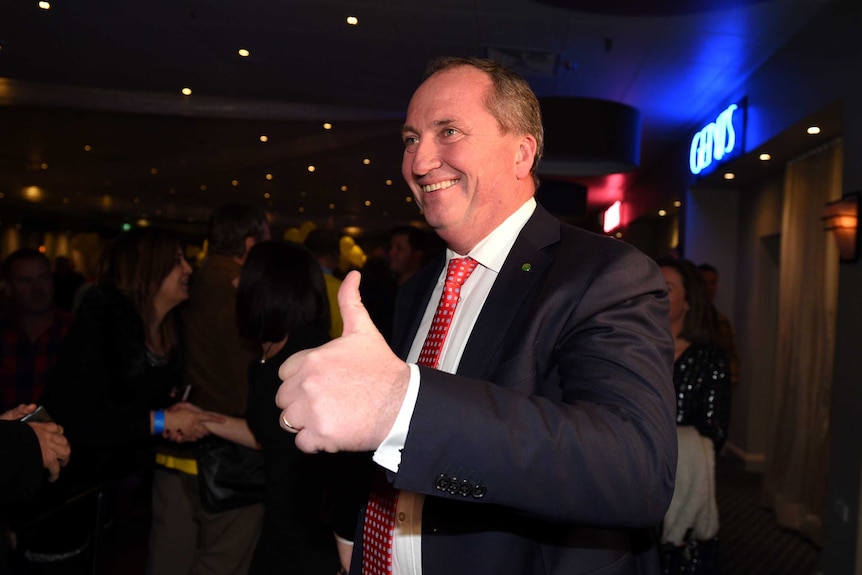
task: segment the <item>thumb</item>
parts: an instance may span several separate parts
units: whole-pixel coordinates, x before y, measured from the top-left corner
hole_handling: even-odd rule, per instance
[[[361,277],[360,273],[354,270],[347,274],[338,291],[338,302],[343,322],[343,334],[376,332],[377,330],[370,318],[367,311],[362,303],[359,288]]]

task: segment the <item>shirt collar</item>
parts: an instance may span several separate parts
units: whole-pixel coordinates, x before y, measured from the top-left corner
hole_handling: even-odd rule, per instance
[[[467,254],[484,267],[498,274],[518,235],[535,210],[537,204],[534,198],[530,197],[527,201],[482,240]],[[447,248],[446,253],[447,260],[463,256]]]

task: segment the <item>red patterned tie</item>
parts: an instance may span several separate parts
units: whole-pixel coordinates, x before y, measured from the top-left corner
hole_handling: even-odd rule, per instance
[[[369,498],[363,530],[363,556],[362,575],[386,575],[392,573],[392,552],[398,493],[386,479],[384,473],[380,473]],[[471,258],[467,257],[450,260],[445,281],[444,289],[417,363],[423,366],[436,368],[456,308],[460,299],[461,286],[477,266],[477,262]]]

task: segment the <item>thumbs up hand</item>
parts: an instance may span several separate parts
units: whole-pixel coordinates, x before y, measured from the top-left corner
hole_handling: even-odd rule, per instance
[[[361,301],[359,293],[360,274],[353,270],[345,278],[338,292],[338,302],[344,325],[342,336],[318,348],[298,352],[287,359],[278,370],[282,383],[276,395],[276,403],[282,410],[280,426],[297,434],[296,444],[304,452],[375,451],[392,428],[404,398],[410,375],[408,365],[394,354],[371,320]]]

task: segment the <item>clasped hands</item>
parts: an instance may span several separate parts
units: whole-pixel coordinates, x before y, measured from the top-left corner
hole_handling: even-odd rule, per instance
[[[410,375],[408,365],[394,354],[371,320],[361,301],[359,291],[360,273],[352,270],[345,278],[338,292],[338,302],[344,324],[343,335],[320,347],[301,351],[288,358],[278,370],[282,383],[276,395],[276,404],[282,409],[280,424],[284,429],[296,433],[296,444],[303,452],[375,451],[391,430],[405,397]]]
[[[49,481],[53,482],[58,479],[61,467],[67,466],[71,453],[71,449],[62,427],[54,422],[40,422],[30,421],[25,423],[35,432],[40,447],[44,469],[49,472]],[[36,410],[37,406],[33,404],[22,404],[1,414],[0,420],[16,421]]]
[[[195,405],[187,402],[178,402],[165,411],[165,430],[161,436],[178,443],[194,442],[211,433],[205,424],[209,422],[216,423],[221,423],[225,422],[225,417],[217,413],[206,411]]]

